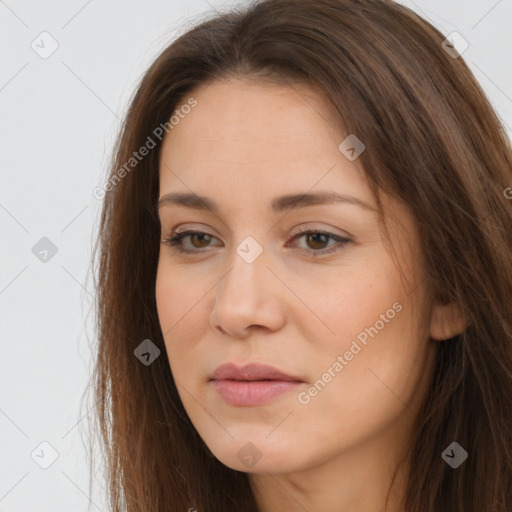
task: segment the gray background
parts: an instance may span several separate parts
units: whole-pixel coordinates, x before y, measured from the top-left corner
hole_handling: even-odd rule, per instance
[[[93,494],[89,496],[89,454],[87,420],[93,401],[84,397],[92,365],[93,313],[88,314],[94,294],[91,278],[86,279],[99,216],[100,201],[92,195],[92,190],[103,181],[110,151],[129,98],[141,74],[173,37],[186,29],[187,21],[198,14],[234,4],[230,2],[195,0],[107,1],[91,0],[20,2],[0,1],[2,64],[0,72],[0,108],[2,147],[0,154],[0,227],[3,241],[0,253],[0,325],[2,356],[0,360],[0,512],[62,512],[106,510],[103,476],[98,470]],[[401,2],[415,10],[446,34],[457,31],[470,43],[464,56],[512,136],[512,76],[510,60],[512,53],[512,0],[405,0]],[[56,255],[48,254],[44,263],[32,248],[45,236],[57,247]],[[49,36],[38,36],[46,30],[59,45],[50,57],[43,59],[30,45],[39,45],[40,52],[51,47]],[[51,453],[44,440],[58,452],[58,458],[46,470],[37,465],[51,462]]]

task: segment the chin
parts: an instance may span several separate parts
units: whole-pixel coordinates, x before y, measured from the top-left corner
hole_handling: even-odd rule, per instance
[[[231,469],[247,473],[259,474],[268,473],[274,474],[290,472],[294,470],[291,466],[289,461],[283,462],[284,454],[272,455],[267,454],[261,456],[261,458],[254,457],[251,462],[249,455],[244,455],[241,461],[239,458],[237,452],[232,452],[228,454],[224,453],[222,458],[216,455],[218,460]]]
[[[226,466],[232,469],[248,473],[284,473],[299,470],[300,462],[290,455],[298,455],[297,453],[293,454],[293,449],[286,446],[286,444],[276,439],[277,443],[273,443],[267,440],[261,438],[256,439],[250,436],[246,436],[231,440],[221,446],[216,445],[209,448],[215,457]]]

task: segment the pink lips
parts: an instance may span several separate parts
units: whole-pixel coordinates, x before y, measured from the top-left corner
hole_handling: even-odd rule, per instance
[[[221,397],[229,404],[240,406],[250,406],[262,404],[269,401],[278,396],[295,389],[304,382],[300,378],[286,374],[274,367],[257,363],[250,363],[239,367],[231,362],[218,367],[212,375],[210,380]]]

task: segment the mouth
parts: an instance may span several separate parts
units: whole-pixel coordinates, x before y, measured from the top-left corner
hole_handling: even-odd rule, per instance
[[[303,382],[301,378],[287,373],[273,366],[255,362],[245,364],[240,366],[232,362],[223,364],[216,369],[211,376],[209,380],[225,380],[248,381],[281,380],[279,381],[296,381]]]
[[[296,381],[262,380],[243,381],[233,380],[215,380],[211,381],[214,387],[218,393],[228,404],[236,406],[254,406],[266,403],[284,394],[296,389],[303,383]]]
[[[219,366],[209,380],[222,399],[230,405],[239,406],[254,406],[266,403],[301,386],[304,382],[301,378],[290,375],[274,367],[257,363],[252,363],[241,366],[231,363]]]

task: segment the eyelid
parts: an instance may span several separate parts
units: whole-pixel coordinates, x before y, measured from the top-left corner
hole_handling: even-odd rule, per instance
[[[313,231],[318,232],[323,232],[345,238],[354,238],[352,234],[345,230],[344,229],[341,233],[339,229],[328,225],[323,227],[316,225],[318,224],[313,222],[311,223],[301,224],[300,226],[291,232],[290,236],[293,237],[301,233]],[[204,233],[216,238],[220,237],[210,232],[211,228],[204,225],[193,223],[187,223],[167,231],[173,234],[178,234],[191,231]],[[332,232],[332,230],[336,230],[338,232]],[[194,226],[189,228],[189,225]]]
[[[309,257],[326,257],[331,254],[339,252],[348,244],[354,241],[351,236],[339,235],[328,230],[314,227],[307,227],[301,226],[295,233],[291,235],[290,242],[293,242],[305,235],[310,234],[318,234],[325,235],[330,240],[336,242],[321,249],[311,249],[297,248],[298,252]],[[220,239],[209,232],[198,229],[186,229],[179,228],[175,228],[167,238],[162,240],[162,243],[169,246],[176,251],[183,254],[193,255],[197,255],[210,252],[211,246],[207,246],[203,248],[184,249],[182,241],[183,239],[196,234],[205,235],[218,240]],[[286,247],[290,247],[287,243]]]
[[[340,233],[338,229],[330,226],[324,227],[320,227],[315,224],[311,226],[308,223],[306,227],[303,225],[299,226],[295,232],[292,232],[292,237],[298,234],[312,231],[317,232],[324,232],[328,234],[338,236],[344,238],[348,238],[352,239],[353,237],[349,232],[345,231]]]

